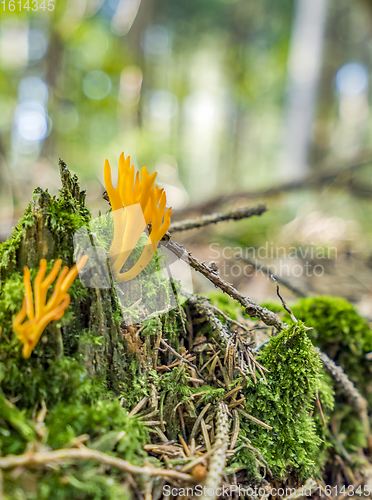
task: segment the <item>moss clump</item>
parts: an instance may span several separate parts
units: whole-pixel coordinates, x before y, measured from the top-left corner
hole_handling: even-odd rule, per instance
[[[56,406],[47,414],[45,423],[49,430],[47,444],[56,449],[64,447],[70,443],[79,436],[86,434],[90,436],[87,442],[88,447],[99,451],[110,452],[116,451],[118,456],[123,456],[133,464],[140,464],[147,455],[141,448],[148,442],[148,434],[147,429],[137,418],[127,416],[127,410],[123,409],[117,400],[99,400],[96,404],[92,405],[85,404],[69,405],[62,403]],[[125,431],[118,440],[118,431]]]
[[[232,319],[237,320],[239,315],[245,318],[250,318],[250,316],[245,312],[243,308],[237,305],[236,301],[226,294],[218,292],[213,292],[208,294],[208,297],[211,303],[219,308],[229,315]]]
[[[68,183],[74,185],[73,191],[69,191],[64,183],[58,196],[51,197],[48,192],[39,188],[35,189],[31,201],[24,214],[14,229],[10,238],[0,245],[0,286],[12,275],[15,270],[22,271],[24,265],[33,268],[38,266],[40,258],[53,259],[61,258],[64,264],[71,266],[73,262],[73,236],[80,227],[89,222],[91,216],[84,203],[85,193],[79,193],[79,186],[76,176],[71,177],[64,163],[60,161],[60,167],[62,180],[66,178]]]
[[[143,465],[146,454],[141,448],[149,439],[147,427],[134,417],[128,417],[127,411],[121,407],[118,401],[98,401],[95,405],[62,403],[50,409],[46,416],[42,430],[36,440],[35,423],[26,419],[25,412],[19,413],[13,408],[12,423],[13,431],[9,431],[9,436],[1,438],[2,451],[20,453],[24,451],[14,447],[18,440],[16,433],[20,436],[26,433],[25,437],[35,451],[42,451],[58,449],[69,446],[81,436],[86,434],[84,444],[90,449],[126,459],[134,464]],[[114,469],[110,474],[94,460],[74,461],[61,467],[49,468],[32,473],[24,472],[20,478],[14,478],[10,472],[3,470],[5,499],[9,500],[14,498],[47,500],[51,498],[60,500],[77,499],[98,500],[102,499],[131,498],[131,494],[122,487],[126,477],[124,472]],[[21,416],[21,423],[14,419],[14,415]],[[2,435],[6,431],[1,424]],[[0,408],[2,408],[2,401],[0,397]]]
[[[365,356],[368,352],[372,351],[372,331],[367,321],[358,314],[353,305],[342,298],[326,296],[315,296],[301,299],[291,306],[294,315],[312,329],[308,331],[309,339],[339,365],[343,367],[348,376],[372,405],[372,366]],[[286,322],[290,316],[285,312],[280,304],[265,303],[264,306],[283,315]]]
[[[318,297],[305,298],[297,302],[292,309],[295,316],[305,322],[308,326],[313,328],[308,334],[315,345],[319,346],[322,351],[326,353],[339,365],[343,367],[348,376],[365,396],[372,406],[372,365],[365,357],[366,353],[372,351],[372,332],[367,321],[359,315],[353,306],[344,299],[324,296]]]
[[[367,321],[359,315],[352,305],[342,298],[323,296],[316,296],[301,299],[291,307],[294,315],[312,329],[308,333],[310,339],[337,364],[341,366],[360,392],[365,396],[371,408],[372,402],[372,366],[364,355],[372,350],[372,331]],[[359,447],[365,447],[367,443],[367,437],[355,409],[350,405],[342,391],[339,387],[336,393],[336,402],[332,416],[334,424],[333,429],[337,429],[337,437],[330,431],[325,431],[327,443],[331,443],[340,455],[356,451]],[[270,304],[271,309],[281,313],[284,320],[288,320],[289,316],[283,309],[280,304]],[[327,374],[323,379],[328,381],[330,387],[333,383],[331,377]],[[326,395],[320,394],[321,402],[323,406]],[[348,454],[347,460],[353,460]]]
[[[267,462],[276,479],[284,479],[290,473],[302,480],[314,476],[319,470],[320,465],[318,456],[321,440],[316,431],[315,422],[309,415],[314,406],[314,393],[319,389],[321,364],[303,324],[299,323],[292,325],[272,339],[262,350],[257,360],[271,372],[267,374],[267,386],[261,378],[257,384],[250,383],[243,392],[247,400],[245,409],[247,413],[273,427],[271,431],[257,424],[241,418],[241,436],[249,439],[252,446],[258,449]],[[244,445],[244,440],[237,441],[242,448],[234,456],[234,463],[248,464],[251,474],[255,472],[252,460],[252,453]],[[251,479],[257,479],[258,474],[256,465],[256,476]]]

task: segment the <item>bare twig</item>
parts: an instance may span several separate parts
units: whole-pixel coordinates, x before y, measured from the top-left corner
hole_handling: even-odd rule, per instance
[[[324,172],[325,167],[317,169],[322,174],[311,174],[304,179],[295,180],[263,191],[247,192],[236,192],[207,201],[201,203],[176,212],[177,217],[184,216],[188,214],[203,213],[215,210],[224,203],[231,202],[235,200],[265,198],[281,195],[282,193],[305,189],[316,189],[328,185],[338,188],[347,188],[353,194],[370,198],[372,194],[372,190],[364,185],[355,183],[351,175],[357,170],[372,163],[370,151],[364,160],[363,159],[343,168],[338,168],[328,169],[328,172]]]
[[[260,306],[241,294],[233,285],[223,280],[207,265],[194,257],[181,245],[175,242],[169,241],[167,247],[169,249],[176,255],[190,264],[190,266],[202,274],[208,279],[217,287],[239,302],[244,308],[247,314],[252,317],[256,317],[262,320],[267,326],[273,326],[279,330],[286,326],[280,319],[278,315],[267,309]]]
[[[164,469],[147,466],[142,467],[133,465],[127,461],[120,458],[109,455],[102,452],[83,447],[82,448],[62,449],[43,452],[29,452],[19,455],[8,455],[0,458],[0,469],[6,469],[18,467],[32,467],[36,465],[46,465],[52,462],[64,462],[75,459],[82,460],[94,460],[109,466],[113,467],[131,474],[141,474],[151,476],[158,476],[172,478],[192,482],[193,480],[190,475],[173,470]]]
[[[256,418],[244,411],[240,409],[238,411],[245,417],[262,426],[269,430],[272,430],[273,428],[273,427],[267,424]]]
[[[246,257],[245,258],[238,256],[234,258],[243,262],[251,266],[258,271],[263,273],[268,276],[273,276],[278,283],[284,286],[294,294],[298,297],[307,297],[307,294],[298,288],[293,285],[287,280],[272,273],[270,267],[271,266],[266,266],[252,260]]]
[[[259,216],[266,212],[267,208],[261,204],[256,207],[242,208],[236,210],[220,213],[216,213],[199,217],[195,219],[186,220],[178,222],[173,222],[170,226],[170,230],[172,233],[177,232],[184,231],[196,228],[200,228],[208,225],[215,224],[222,221],[235,220],[239,220],[249,218],[253,216]]]
[[[314,347],[324,365],[338,383],[342,386],[349,401],[357,410],[364,427],[364,430],[367,436],[370,434],[370,427],[368,415],[368,404],[364,397],[361,395],[352,382],[345,373],[342,367],[338,366],[329,356],[321,351],[318,347]]]
[[[182,361],[184,362],[193,368],[197,373],[203,381],[205,381],[204,377],[201,375],[197,367],[192,363],[185,357],[182,356],[174,349],[168,344],[166,343],[164,339],[160,339],[160,343],[174,355]]]
[[[297,318],[294,315],[292,311],[286,304],[286,303],[280,293],[279,282],[278,284],[277,280],[273,274],[270,274],[270,277],[275,284],[276,282],[276,291],[277,295],[281,302],[284,309],[290,314],[292,321],[294,321],[296,323],[298,322]]]
[[[203,409],[195,422],[190,435],[190,441],[191,443],[191,439],[196,437],[196,434],[199,427],[200,423],[204,416],[207,411],[211,405],[211,403],[208,403]]]

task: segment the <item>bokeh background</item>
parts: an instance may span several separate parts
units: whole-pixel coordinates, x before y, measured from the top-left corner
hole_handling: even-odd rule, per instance
[[[368,0],[60,0],[51,0],[52,12],[39,0],[37,12],[23,7],[26,1],[8,2],[0,2],[0,238],[4,240],[28,204],[34,188],[39,186],[56,195],[60,186],[57,158],[61,157],[79,177],[93,215],[108,208],[102,197],[104,158],[116,166],[120,152],[130,155],[134,164],[158,172],[158,183],[165,187],[175,220],[266,202],[268,213],[245,221],[222,223],[215,227],[174,235],[202,260],[215,261],[223,276],[257,301],[275,297],[275,285],[261,273],[245,274],[242,262],[233,260],[234,254],[245,254],[247,248],[274,248],[273,253],[250,254],[258,264],[276,264],[279,274],[308,294],[320,293],[345,296],[356,304],[363,314],[372,317],[372,122],[371,106],[372,2]],[[196,290],[210,290],[207,282],[196,279]],[[288,301],[295,297],[290,291],[284,291]]]

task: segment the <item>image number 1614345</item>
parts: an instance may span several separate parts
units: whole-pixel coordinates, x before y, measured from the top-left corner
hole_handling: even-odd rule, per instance
[[[3,12],[8,11],[8,12],[37,11],[53,11],[55,7],[54,0],[1,0],[0,4],[3,8],[2,7]]]

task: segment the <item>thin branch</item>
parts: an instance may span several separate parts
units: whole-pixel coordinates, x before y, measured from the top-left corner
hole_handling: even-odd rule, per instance
[[[361,395],[352,382],[345,373],[342,367],[338,366],[329,356],[321,351],[318,347],[314,346],[315,350],[319,353],[319,356],[324,365],[338,383],[342,386],[351,405],[356,408],[364,427],[364,430],[367,436],[370,434],[370,427],[368,415],[368,404],[364,397]]]
[[[189,440],[191,443],[191,439],[196,437],[196,434],[199,427],[200,423],[203,418],[205,414],[208,410],[211,404],[212,403],[208,403],[203,409],[195,422],[190,435],[190,440]]]
[[[225,319],[227,323],[233,324],[248,333],[251,333],[253,329],[246,326],[241,323],[240,322],[233,319],[226,313],[217,307],[211,304],[208,304],[211,309],[212,309]]]
[[[256,270],[261,272],[268,276],[273,276],[278,283],[284,286],[289,290],[295,295],[302,298],[307,297],[307,294],[298,288],[293,285],[287,280],[272,273],[270,267],[270,266],[261,265],[254,261],[250,259],[237,256],[235,260],[240,260],[245,263],[251,266]]]
[[[273,428],[273,427],[256,418],[244,411],[240,409],[237,410],[245,417],[256,423],[269,430],[272,430]]]
[[[187,364],[194,369],[201,378],[204,382],[205,381],[204,377],[201,374],[196,365],[195,365],[185,357],[181,355],[174,349],[168,344],[166,343],[164,339],[160,339],[160,343],[174,355],[179,359]]]
[[[277,196],[283,193],[305,189],[317,189],[327,185],[338,188],[347,188],[351,194],[369,198],[372,196],[372,190],[361,183],[357,183],[353,180],[352,175],[355,171],[372,163],[372,158],[367,158],[340,169],[331,169],[324,173],[325,167],[317,169],[322,174],[311,174],[304,179],[295,180],[284,184],[261,191],[246,192],[234,193],[218,197],[184,209],[177,211],[175,215],[179,217],[194,213],[203,213],[215,210],[224,203],[231,202],[240,199],[250,199],[265,198]]]
[[[169,241],[167,246],[175,255],[189,263],[190,266],[202,274],[208,279],[217,287],[239,302],[244,308],[247,314],[252,317],[256,317],[263,321],[267,326],[273,326],[279,330],[286,326],[280,319],[278,315],[267,309],[262,307],[241,294],[233,285],[221,279],[210,267],[193,256],[181,245],[175,242]]]
[[[273,274],[270,274],[270,277],[272,280],[276,285],[276,289],[277,295],[281,302],[284,309],[290,314],[292,321],[294,321],[296,323],[298,322],[297,318],[294,315],[292,311],[287,305],[280,293],[280,289],[279,284],[277,280]]]
[[[190,475],[173,470],[164,469],[147,466],[142,467],[133,465],[127,461],[101,452],[84,447],[80,448],[64,449],[42,452],[27,452],[21,455],[8,455],[4,457],[0,457],[0,469],[6,469],[18,467],[31,467],[37,465],[46,465],[52,462],[63,462],[71,459],[86,460],[94,460],[109,466],[113,467],[131,474],[141,474],[149,476],[158,476],[178,479],[182,481],[186,481],[193,482],[193,478]]]
[[[267,210],[266,206],[260,204],[256,207],[242,208],[236,210],[202,216],[195,219],[185,220],[178,222],[173,222],[170,226],[170,233],[191,230],[189,229],[200,228],[208,225],[215,224],[222,221],[235,220],[239,220],[249,218],[253,216],[259,216],[266,212]]]

